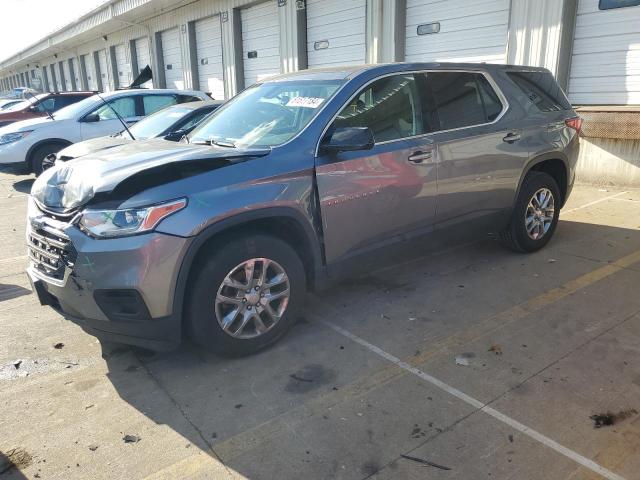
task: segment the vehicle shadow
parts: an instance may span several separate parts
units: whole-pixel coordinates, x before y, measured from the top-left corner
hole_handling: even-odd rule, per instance
[[[35,180],[34,178],[28,178],[13,183],[13,188],[18,192],[28,194],[32,191],[31,190],[32,186]]]
[[[640,231],[592,224],[562,221],[555,238],[542,252],[528,256],[505,251],[494,240],[485,240],[434,254],[419,248],[411,251],[413,260],[395,267],[379,261],[378,270],[346,281],[314,296],[289,334],[270,349],[249,357],[233,359],[217,357],[189,344],[173,352],[159,354],[105,343],[102,354],[109,367],[108,377],[122,399],[158,424],[166,425],[218,461],[246,478],[364,478],[375,472],[374,465],[386,465],[381,457],[403,453],[395,443],[350,442],[332,437],[337,427],[344,437],[349,438],[349,427],[329,410],[339,405],[318,400],[339,392],[347,384],[380,368],[379,364],[372,364],[371,356],[358,350],[315,319],[322,318],[338,323],[342,320],[340,313],[349,309],[351,313],[385,295],[402,304],[406,290],[445,292],[444,276],[430,275],[432,269],[456,268],[457,275],[465,275],[482,262],[490,262],[498,272],[507,266],[517,272],[528,258],[547,269],[551,254],[567,263],[579,257],[591,257],[586,268],[593,269],[640,250]],[[468,326],[479,320],[474,314],[452,303],[449,314]],[[495,291],[481,288],[473,292],[488,304],[496,303]],[[352,471],[341,470],[341,463],[364,457],[381,460],[346,466]],[[384,340],[380,335],[395,335],[391,330],[383,334],[372,328],[367,339],[375,344]],[[305,419],[292,426],[279,417],[296,410],[295,419]],[[380,322],[380,315],[363,314],[359,324]],[[519,288],[514,276],[504,279],[504,288]],[[380,428],[375,418],[366,426],[367,432]],[[574,252],[564,257],[559,256],[560,250]],[[570,271],[563,283],[573,279]],[[160,401],[159,390],[168,398]],[[506,303],[500,307],[506,309],[514,306]],[[416,336],[424,337],[424,332],[415,332]]]
[[[0,475],[3,480],[19,480],[28,478],[20,471],[23,469],[31,465],[32,461],[31,455],[27,452],[19,448],[14,449],[4,453],[0,450]]]
[[[12,299],[31,294],[30,290],[17,285],[8,284],[4,284],[0,283],[0,302]]]

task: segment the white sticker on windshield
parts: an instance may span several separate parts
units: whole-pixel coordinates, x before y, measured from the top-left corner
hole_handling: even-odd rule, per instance
[[[290,100],[286,105],[288,107],[296,107],[313,108],[313,109],[317,108],[321,105],[324,100],[323,98],[313,97],[305,97],[299,96]]]

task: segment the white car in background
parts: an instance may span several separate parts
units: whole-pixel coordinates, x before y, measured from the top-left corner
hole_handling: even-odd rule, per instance
[[[67,146],[80,141],[117,133],[123,130],[122,124],[113,111],[115,109],[123,120],[130,125],[142,118],[167,106],[175,104],[210,99],[205,93],[194,91],[159,89],[133,89],[116,91],[93,96],[59,110],[53,114],[53,118],[43,117],[16,122],[0,128],[0,164],[21,164],[38,176],[42,171],[42,162],[49,154],[57,152]]]

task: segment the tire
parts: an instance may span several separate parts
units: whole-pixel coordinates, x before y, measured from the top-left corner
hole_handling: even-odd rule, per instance
[[[503,244],[514,251],[528,253],[534,252],[544,247],[552,238],[558,223],[561,200],[560,192],[556,181],[547,173],[534,171],[527,174],[524,180],[513,210],[509,225],[505,231],[501,232],[500,237]],[[541,197],[540,192],[546,191],[551,193],[552,198],[548,202],[546,211],[537,208],[535,215],[529,215],[533,210],[529,210],[529,204],[536,205],[539,198],[544,198],[543,203],[547,202],[547,197]],[[553,214],[548,210],[553,202]],[[532,230],[531,235],[527,228],[527,223]],[[527,222],[526,216],[534,219]],[[541,220],[547,219],[551,217],[550,221],[546,220],[541,224]],[[533,196],[537,195],[535,202]],[[542,217],[538,212],[544,213]]]
[[[186,308],[187,327],[192,341],[218,354],[226,356],[241,356],[254,353],[272,344],[284,335],[294,321],[295,311],[306,291],[304,266],[294,249],[282,240],[267,235],[253,234],[251,235],[226,237],[224,242],[217,242],[206,250],[204,257],[198,259],[199,266],[190,279]],[[254,275],[249,286],[250,293],[245,289],[248,282],[245,269],[239,267],[251,259],[258,259],[254,265]],[[268,265],[266,279],[258,288],[264,265]],[[285,295],[269,302],[268,297],[274,298],[286,291],[287,285],[289,293],[288,302]],[[267,289],[269,279],[272,284],[284,278],[289,280]],[[250,318],[243,330],[239,329],[245,317]],[[225,319],[230,321],[227,331],[222,327]],[[271,314],[264,303],[268,304],[279,319]],[[244,285],[242,289],[230,285]],[[237,303],[228,303],[229,299]],[[279,276],[283,272],[285,277]]]
[[[46,157],[50,154],[59,152],[65,146],[58,144],[46,144],[37,148],[31,155],[31,169],[37,178],[43,171],[43,162]]]

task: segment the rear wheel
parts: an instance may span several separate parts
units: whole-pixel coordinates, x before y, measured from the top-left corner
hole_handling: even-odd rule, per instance
[[[560,197],[559,189],[553,177],[543,172],[529,172],[525,178],[519,195],[517,199],[509,226],[501,235],[501,239],[506,246],[516,251],[523,252],[533,252],[539,250],[549,242],[555,231],[559,217]]]
[[[305,277],[303,264],[294,250],[286,243],[274,237],[263,235],[253,235],[245,237],[229,237],[224,245],[219,244],[209,250],[210,254],[202,262],[192,279],[187,308],[187,319],[191,340],[219,354],[236,356],[254,353],[278,340],[293,323],[293,313],[305,291]]]
[[[46,144],[39,147],[32,153],[31,158],[31,168],[37,178],[43,171],[43,164],[46,157],[52,153],[56,153],[62,149],[64,145],[56,144]]]

